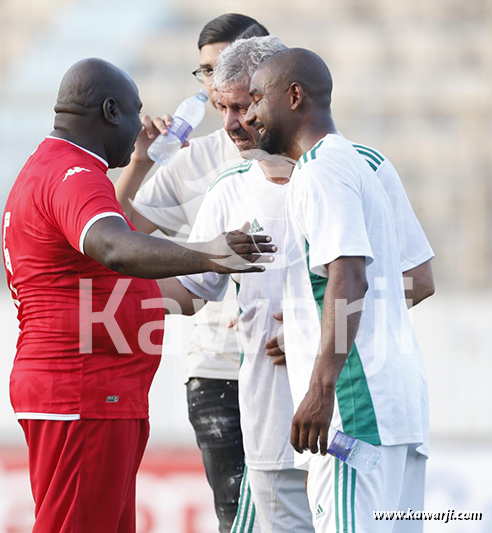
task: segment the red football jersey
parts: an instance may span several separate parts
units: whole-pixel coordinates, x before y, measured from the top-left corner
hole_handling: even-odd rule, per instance
[[[3,251],[8,283],[18,309],[20,332],[10,383],[11,402],[18,418],[62,419],[93,418],[144,418],[148,416],[148,392],[159,363],[162,344],[164,313],[160,291],[155,281],[126,277],[101,265],[82,253],[85,234],[94,222],[105,216],[122,216],[134,231],[116,198],[114,188],[106,174],[108,164],[98,156],[64,140],[48,137],[40,145],[22,169],[7,199],[3,222]]]

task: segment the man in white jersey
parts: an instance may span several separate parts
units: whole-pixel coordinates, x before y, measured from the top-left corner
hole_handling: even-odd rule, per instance
[[[291,443],[297,452],[311,451],[309,463],[308,495],[316,531],[383,532],[422,530],[422,522],[404,523],[387,521],[375,524],[373,510],[423,510],[425,466],[428,449],[428,405],[427,382],[423,361],[413,333],[406,305],[401,273],[402,266],[430,260],[433,256],[431,248],[411,252],[412,243],[400,238],[391,197],[353,145],[337,133],[331,114],[331,75],[321,58],[308,50],[292,49],[268,59],[253,76],[250,88],[251,104],[246,119],[260,134],[260,147],[270,153],[283,153],[299,162],[292,176],[287,202],[288,229],[284,249],[289,255],[284,292],[284,310],[287,366],[296,413],[292,422]],[[329,425],[379,447],[381,457],[374,470],[367,474],[356,471],[327,454]],[[405,241],[409,255],[403,255]]]
[[[287,445],[293,413],[288,380],[284,367],[273,367],[265,355],[265,341],[277,332],[278,326],[272,314],[281,309],[281,290],[283,282],[283,257],[281,253],[276,256],[275,268],[269,268],[260,281],[249,276],[233,277],[238,284],[238,296],[241,312],[239,323],[244,356],[239,379],[240,406],[249,482],[262,531],[300,531],[313,529],[307,523],[304,506],[298,505],[305,498],[304,475],[294,469],[294,451]],[[210,232],[235,226],[238,220],[249,220],[251,224],[250,232],[261,231],[273,232],[275,241],[281,243],[285,230],[284,207],[291,167],[287,162],[287,173],[274,161],[246,161],[241,164],[226,170],[211,186],[201,207],[192,231],[192,239],[206,239]],[[234,120],[244,123],[244,112],[239,114],[238,109],[245,109],[248,104],[247,83],[253,70],[276,50],[273,38],[264,37],[236,41],[221,53],[214,75],[214,83],[218,92],[217,107],[222,110],[226,127]],[[402,258],[409,254],[415,260],[410,268],[418,267],[432,256],[427,240],[413,212],[394,168],[382,155],[368,147],[356,145],[362,162],[385,183],[401,223],[402,242],[413,240],[414,251],[409,253],[408,247],[402,248]],[[215,300],[221,297],[227,284],[225,276],[207,276],[180,277],[183,285],[191,292],[207,300]],[[247,519],[249,495],[246,490],[242,493],[236,525]],[[410,256],[402,260],[402,270],[409,270]],[[421,275],[417,275],[421,288],[424,284]],[[421,289],[419,299],[426,297]]]
[[[193,426],[202,455],[208,481],[214,493],[215,508],[221,532],[229,532],[235,517],[244,463],[244,454],[239,418],[237,384],[240,354],[234,330],[227,327],[230,318],[237,314],[235,291],[232,282],[225,302],[208,304],[197,316],[187,359],[186,379],[189,419]],[[226,130],[222,128],[208,135],[190,140],[190,146],[180,151],[173,161],[161,168],[138,190],[154,163],[147,157],[147,148],[156,136],[173,122],[169,116],[152,120],[146,115],[142,120],[144,129],[139,137],[130,165],[125,169],[116,184],[117,196],[127,215],[139,231],[150,233],[160,227],[167,235],[174,235],[184,227],[192,226],[206,190],[224,169],[242,161],[239,150],[251,147],[249,134],[240,128]],[[211,77],[219,52],[228,44],[238,38],[259,35],[268,35],[268,31],[254,19],[240,14],[225,14],[207,23],[200,33],[198,44],[200,52],[200,67],[193,73],[209,93],[212,105],[216,107],[216,94],[211,83]],[[134,198],[136,208],[148,218],[134,210],[129,200]],[[209,431],[213,420],[215,431]]]
[[[283,278],[281,268],[267,270],[261,283],[256,283],[252,277],[234,277],[237,287],[240,311],[239,326],[243,356],[239,377],[239,398],[246,463],[249,486],[243,485],[238,513],[232,532],[246,531],[254,511],[261,533],[278,531],[314,532],[305,487],[305,475],[294,467],[294,452],[288,442],[293,409],[287,373],[285,365],[275,365],[267,355],[265,345],[268,340],[276,336],[280,323],[273,318],[274,313],[280,311]],[[293,163],[281,158],[277,161],[273,157],[271,161],[246,161],[223,172],[210,187],[201,206],[189,239],[207,240],[207,235],[217,227],[228,228],[238,219],[250,221],[250,233],[273,231],[272,238],[281,241],[285,232],[285,199]],[[278,39],[271,37],[258,37],[245,40],[237,40],[221,53],[214,74],[214,84],[217,91],[217,107],[222,113],[226,129],[233,129],[237,123],[252,136],[258,135],[244,124],[244,118],[250,102],[248,92],[251,74],[265,59],[286,48]],[[206,300],[222,300],[228,285],[228,276],[197,276],[180,278],[182,285],[192,293]]]

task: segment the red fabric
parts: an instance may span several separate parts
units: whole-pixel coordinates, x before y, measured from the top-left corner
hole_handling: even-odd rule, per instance
[[[105,164],[89,153],[63,140],[47,138],[38,148],[21,171],[13,187],[6,204],[3,227],[3,243],[8,282],[15,299],[19,301],[20,334],[11,380],[11,400],[16,412],[27,412],[61,414],[79,414],[81,418],[144,418],[148,416],[148,390],[159,363],[163,332],[164,309],[160,308],[142,309],[142,301],[152,299],[161,299],[161,294],[155,281],[125,277],[99,264],[79,251],[80,236],[87,223],[96,215],[107,212],[124,213],[115,196],[114,187],[107,177]],[[98,312],[104,310],[118,281],[120,293],[112,296],[121,300],[114,315],[117,333],[111,337],[104,323],[89,324],[89,311]],[[88,331],[92,331],[92,353],[83,353],[79,343],[79,321],[85,333],[80,338],[85,343]],[[79,302],[79,280],[87,281],[92,284],[92,300],[85,297]],[[123,349],[113,341],[117,335],[124,335]],[[141,338],[150,337],[145,346],[139,340],[139,332],[142,327]]]
[[[70,422],[38,420],[21,420],[20,423],[24,430],[29,449],[29,466],[32,490],[35,502],[36,521],[32,533],[135,533],[135,488],[136,474],[142,458],[149,434],[148,420],[83,420]]]

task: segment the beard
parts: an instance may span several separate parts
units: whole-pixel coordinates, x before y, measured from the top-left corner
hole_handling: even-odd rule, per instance
[[[260,140],[260,148],[270,154],[280,154],[286,151],[285,141],[284,137],[280,128],[271,128],[264,131],[263,135]]]

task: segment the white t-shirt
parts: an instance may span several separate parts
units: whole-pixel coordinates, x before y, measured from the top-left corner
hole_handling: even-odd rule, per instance
[[[211,184],[226,168],[243,161],[238,150],[223,128],[211,134],[191,140],[189,147],[182,149],[168,165],[159,167],[157,171],[142,187],[136,194],[134,207],[150,220],[171,235],[177,233],[181,235],[192,227],[206,192]],[[187,358],[186,378],[198,377],[217,379],[238,379],[240,351],[234,330],[227,328],[229,321],[237,312],[235,290],[232,283],[224,303],[209,303],[196,315],[190,353]]]
[[[232,276],[238,284],[238,301],[241,312],[238,324],[244,353],[239,375],[239,397],[243,438],[247,465],[249,469],[272,470],[294,467],[294,452],[289,440],[293,409],[286,367],[273,365],[264,348],[265,342],[277,334],[280,323],[273,318],[273,313],[281,310],[281,300],[283,279],[281,250],[278,251],[274,264],[268,264],[265,273],[236,274]],[[289,184],[280,185],[267,180],[257,161],[241,164],[221,175],[211,187],[201,207],[189,240],[207,241],[215,234],[242,226],[246,220],[251,224],[250,232],[271,235],[273,243],[280,247],[285,233],[285,200]],[[209,273],[180,277],[182,284],[194,293],[206,299],[215,300],[222,298],[229,276]]]
[[[327,280],[326,265],[341,256],[366,256],[366,274],[369,285],[355,343],[337,382],[335,409],[331,426],[374,444],[392,445],[419,442],[421,454],[428,454],[428,403],[427,380],[422,357],[414,335],[405,301],[401,272],[433,258],[433,253],[408,203],[397,174],[378,152],[351,143],[338,135],[328,135],[300,158],[292,177],[286,208],[288,225],[285,245],[289,255],[284,292],[284,324],[288,372],[295,408],[301,402],[307,391],[320,340],[320,310],[316,301],[321,305]],[[310,456],[305,452],[298,462],[299,467]],[[364,156],[375,172],[359,156]]]

